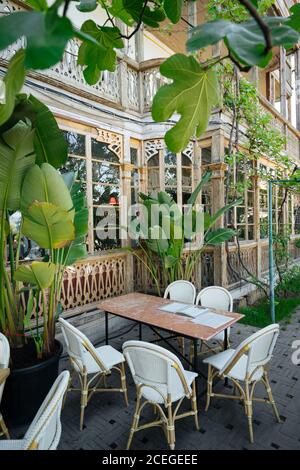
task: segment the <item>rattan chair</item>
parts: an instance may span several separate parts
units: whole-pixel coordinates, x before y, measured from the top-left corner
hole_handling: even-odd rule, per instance
[[[9,343],[7,339],[4,335],[0,333],[0,405],[1,401],[5,384],[6,379],[9,375],[10,369],[8,368],[10,355],[10,350]],[[10,438],[9,433],[1,413],[0,414],[0,436],[4,435],[8,439]]]
[[[164,293],[164,297],[165,299],[169,298],[171,300],[190,304],[194,304],[196,296],[196,291],[195,287],[191,282],[184,280],[176,280],[167,286]],[[183,337],[178,337],[178,342],[183,356],[185,352],[185,342]]]
[[[248,422],[250,438],[251,443],[253,443],[253,437],[252,416],[253,412],[252,405],[253,401],[264,402],[271,404],[276,418],[280,422],[279,414],[273,397],[268,378],[267,366],[272,357],[273,352],[279,333],[279,324],[272,324],[255,333],[241,343],[236,350],[230,349],[206,358],[203,362],[208,364],[207,398],[206,411],[208,410],[210,403],[212,397],[219,397],[240,400],[244,403],[245,412],[248,418]],[[213,382],[216,377],[223,378],[227,378],[233,382],[234,388],[234,394],[232,395],[217,393],[213,393]],[[268,398],[258,398],[253,396],[255,387],[258,382],[262,382],[266,389]]]
[[[54,383],[38,411],[34,419],[26,433],[23,439],[13,440],[4,440],[0,441],[0,450],[56,450],[60,440],[61,434],[61,423],[60,418],[63,399],[67,389],[70,375],[68,371],[63,371],[58,377]]]
[[[127,449],[129,449],[134,435],[137,431],[148,428],[159,426],[163,428],[170,448],[174,450],[175,444],[175,421],[189,416],[193,416],[197,430],[199,430],[196,391],[195,381],[197,373],[184,370],[182,364],[176,356],[167,350],[155,344],[141,341],[126,341],[123,346],[123,352],[132,374],[136,386],[137,400],[133,421],[127,445]],[[155,412],[160,416],[153,421],[143,425],[139,426],[140,415],[142,411],[147,404],[153,405]],[[185,397],[191,400],[191,411],[177,413]]]
[[[80,382],[80,388],[72,387],[72,377],[71,375],[68,391],[81,391],[80,431],[83,429],[84,413],[87,405],[92,396],[96,392],[119,392],[124,394],[125,403],[128,407],[128,400],[126,382],[124,359],[124,355],[112,347],[108,345],[95,348],[86,336],[78,329],[65,320],[61,318],[59,320],[67,347],[72,369],[78,374]],[[111,374],[112,370],[116,370],[120,374],[121,384],[121,388],[107,388],[106,383],[106,377]],[[103,380],[103,388],[98,387]]]
[[[217,286],[210,286],[201,290],[197,296],[195,304],[200,305],[204,307],[212,308],[224,310],[231,312],[233,311],[233,299],[229,291],[223,287]],[[224,348],[224,331],[223,331],[214,336],[213,341],[215,341],[219,344],[216,348],[212,347],[207,341],[201,341],[200,351],[197,353],[200,354],[211,351],[212,352],[218,352]],[[191,341],[190,350],[190,362],[194,361],[193,360],[194,352],[194,346]],[[229,347],[230,328],[227,329],[228,333],[227,342]]]

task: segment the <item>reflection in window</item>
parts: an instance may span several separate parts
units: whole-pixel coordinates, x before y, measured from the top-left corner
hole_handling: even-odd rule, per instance
[[[119,211],[120,189],[120,169],[119,160],[115,153],[108,148],[108,144],[104,143],[92,138],[92,174],[93,196],[93,212],[94,240],[94,247],[95,251],[109,249],[120,246],[119,231]],[[104,226],[96,231],[97,225],[103,221],[105,215],[97,216],[97,208],[104,205],[114,209],[116,214],[116,227],[108,227]],[[99,233],[101,238],[96,234]],[[101,209],[101,214],[104,212]]]

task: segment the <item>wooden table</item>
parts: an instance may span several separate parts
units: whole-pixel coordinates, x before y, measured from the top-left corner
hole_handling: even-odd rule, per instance
[[[198,351],[198,345],[199,341],[204,340],[208,341],[220,332],[224,331],[224,349],[228,348],[228,336],[227,331],[229,327],[240,320],[244,315],[227,311],[212,309],[208,309],[215,313],[224,315],[229,317],[227,323],[218,328],[212,328],[207,326],[194,323],[192,318],[174,313],[169,313],[158,309],[169,303],[175,302],[169,299],[165,299],[155,296],[139,293],[132,293],[107,299],[99,303],[99,308],[105,312],[105,341],[108,345],[109,336],[108,313],[137,322],[139,325],[139,339],[142,340],[142,325],[146,325],[157,334],[161,341],[165,342],[184,360],[193,367],[195,371],[199,372],[198,361],[198,355],[194,353],[194,365],[185,357],[167,340],[178,336],[182,336],[193,341],[194,345],[194,352]],[[166,338],[161,335],[158,330],[170,332],[174,335]]]

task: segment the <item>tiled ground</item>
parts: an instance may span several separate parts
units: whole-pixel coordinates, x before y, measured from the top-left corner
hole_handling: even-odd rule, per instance
[[[254,409],[254,444],[249,444],[247,422],[243,408],[237,401],[214,399],[208,413],[204,411],[205,395],[198,400],[200,424],[200,432],[195,431],[193,418],[187,418],[176,423],[176,449],[188,449],[192,450],[211,449],[300,449],[300,366],[292,365],[291,356],[293,351],[291,346],[294,340],[300,340],[300,308],[294,315],[290,324],[282,323],[281,332],[270,369],[270,378],[274,396],[282,419],[281,425],[276,422],[270,406],[265,404],[255,404]],[[130,405],[127,409],[120,394],[95,394],[86,409],[84,430],[79,432],[79,395],[76,391],[69,393],[62,415],[62,436],[59,449],[125,449],[135,404],[135,390],[128,369],[127,371]],[[134,439],[132,449],[165,450],[167,446],[163,432],[159,427],[139,432]],[[237,325],[231,330],[231,340],[233,347],[253,332],[255,328]],[[114,347],[121,348],[122,343],[128,339],[137,338],[137,328],[129,333],[110,342]],[[199,379],[199,393],[205,389],[205,380]],[[61,369],[68,367],[67,359],[61,359]],[[151,417],[152,410],[150,406],[145,412],[145,417]],[[145,331],[145,338],[151,339],[153,334]],[[217,387],[224,388],[224,384],[220,382]],[[257,394],[264,390],[258,386]],[[110,384],[114,383],[114,379],[110,379]]]

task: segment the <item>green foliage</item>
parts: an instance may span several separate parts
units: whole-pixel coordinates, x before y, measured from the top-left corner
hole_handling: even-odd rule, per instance
[[[237,0],[209,0],[207,3],[207,11],[209,19],[212,20],[220,19],[231,20],[237,23],[245,21],[249,18],[249,14],[246,8]],[[260,0],[254,3],[260,15],[266,14],[268,9],[275,3],[275,0]]]
[[[139,22],[141,20],[145,24],[153,28],[159,28],[159,23],[163,21],[166,17],[165,13],[161,5],[161,2],[159,1],[154,4],[154,8],[149,6],[144,7],[146,1],[142,0],[123,0],[123,4],[125,9],[131,16],[135,22]]]
[[[25,174],[33,165],[35,161],[34,147],[33,143],[34,133],[29,123],[20,122],[11,129],[4,133],[0,142],[0,206],[4,215],[6,210],[15,211],[20,210],[20,203],[21,187]]]
[[[294,29],[299,33],[300,33],[300,5],[299,3],[294,5],[290,8],[290,12],[292,13],[288,21],[287,22],[288,26],[289,26]]]
[[[5,93],[4,100],[3,104],[0,104],[0,126],[7,121],[10,117],[14,109],[16,95],[20,92],[23,86],[25,78],[25,74],[24,63],[25,54],[23,48],[14,55],[8,66],[6,74],[4,78]]]
[[[112,0],[111,6],[108,9],[110,13],[111,14],[116,17],[120,19],[125,24],[128,26],[133,26],[134,22],[134,20],[128,11],[125,9],[123,0]]]
[[[91,20],[87,20],[81,27],[81,31],[92,37],[97,41],[98,45],[90,44],[87,42],[81,44],[78,54],[78,65],[86,66],[84,69],[83,74],[88,84],[95,84],[101,79],[101,71],[105,70],[114,71],[116,66],[116,53],[114,49],[121,49],[125,46],[120,36],[120,31],[118,28],[105,26],[101,27],[97,26],[95,22]]]
[[[262,31],[254,19],[241,23],[236,23],[226,20],[216,20],[211,22],[205,23],[193,29],[191,38],[187,42],[187,49],[191,52],[213,45],[223,39],[229,52],[239,63],[250,67],[256,65],[263,68],[269,63],[272,57],[272,52],[266,50],[265,39]],[[285,24],[285,20],[281,17],[262,17],[263,21],[269,28],[271,36],[272,46],[281,45],[288,48],[297,43],[299,39],[297,32]]]
[[[182,11],[183,4],[183,0],[164,0],[164,9],[167,16],[172,22],[172,23],[176,24],[180,20]]]
[[[67,159],[67,145],[63,135],[59,128],[56,120],[47,106],[33,96],[21,95],[16,95],[14,102],[14,109],[12,114],[8,120],[0,127],[0,133],[5,132],[5,130],[10,128],[20,121],[25,122],[30,120],[34,134],[34,148],[36,156],[36,163],[40,165],[45,162],[49,163],[56,168],[62,167]]]
[[[291,296],[295,296],[299,297],[300,291],[300,267],[296,265],[290,268],[283,273],[281,280],[276,286],[275,290],[277,295],[282,297]]]
[[[33,261],[30,266],[25,264],[21,266],[16,270],[15,275],[15,279],[23,283],[29,284],[32,286],[37,286],[41,290],[49,288],[52,284],[54,280],[55,270],[55,264],[46,262]]]
[[[217,76],[213,69],[203,69],[193,56],[188,57],[182,54],[175,54],[164,62],[160,68],[161,75],[173,80],[173,84],[165,85],[159,89],[153,101],[152,110],[153,119],[157,121],[165,121],[170,118],[176,112],[182,116],[176,125],[166,133],[165,138],[166,143],[169,149],[174,152],[179,152],[187,146],[190,139],[194,134],[198,137],[203,133],[207,126],[211,111],[213,106],[217,104],[219,98]]]
[[[270,305],[268,301],[262,301],[256,305],[244,307],[239,308],[239,312],[246,316],[240,320],[241,323],[257,327],[262,328],[270,324]],[[280,321],[284,319],[289,319],[292,315],[295,310],[300,303],[300,295],[299,297],[280,299],[276,298],[275,307],[275,311],[276,321]]]
[[[206,173],[191,195],[189,202],[191,206],[187,212],[183,214],[171,196],[162,190],[155,196],[139,195],[147,213],[147,226],[141,230],[138,245],[142,251],[142,256],[137,252],[130,250],[147,268],[155,284],[158,294],[161,295],[161,287],[177,279],[191,279],[200,256],[204,248],[208,245],[219,245],[225,241],[230,239],[236,234],[233,230],[225,228],[213,229],[214,225],[231,206],[224,209],[208,219],[206,224],[202,212],[197,210],[196,205],[197,198],[203,185],[209,181],[212,173]],[[192,217],[187,223],[187,216]]]
[[[62,56],[67,43],[74,36],[74,30],[71,22],[68,18],[59,16],[54,8],[47,11],[18,12],[0,17],[0,50],[3,50],[23,36],[26,38],[25,67],[35,69],[46,69],[56,64]]]

